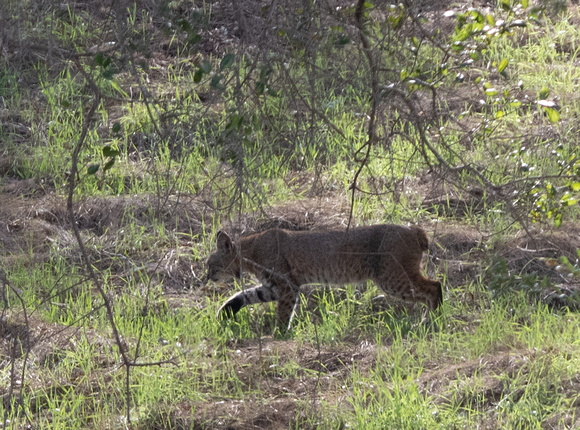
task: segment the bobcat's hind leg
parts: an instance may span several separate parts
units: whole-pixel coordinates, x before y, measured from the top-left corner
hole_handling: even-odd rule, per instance
[[[295,309],[297,305],[299,296],[299,289],[293,286],[290,288],[285,289],[281,292],[278,304],[276,317],[277,329],[280,333],[285,333],[290,329],[290,325],[295,312]]]
[[[443,292],[441,283],[437,281],[426,278],[419,274],[411,273],[404,270],[387,272],[385,275],[372,280],[384,291],[407,302],[415,303],[420,302],[426,305],[423,319],[428,320],[429,311],[435,311],[439,308],[443,301]]]

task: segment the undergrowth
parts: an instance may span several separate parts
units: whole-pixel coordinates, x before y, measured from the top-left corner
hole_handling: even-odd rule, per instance
[[[6,428],[400,428],[577,428],[580,357],[578,304],[579,264],[576,199],[580,190],[576,98],[578,30],[567,18],[525,15],[521,6],[507,4],[487,16],[472,10],[452,17],[450,33],[429,38],[412,33],[445,11],[427,12],[424,21],[400,5],[384,9],[368,4],[366,35],[373,40],[381,85],[374,88],[369,64],[351,24],[354,9],[335,10],[348,24],[325,27],[325,19],[304,20],[304,10],[289,13],[275,33],[256,34],[253,41],[276,40],[270,52],[242,44],[217,3],[171,2],[155,16],[154,1],[117,12],[118,21],[105,20],[102,9],[47,2],[30,10],[10,0],[0,10],[22,18],[20,27],[6,17],[6,41],[20,35],[33,54],[2,61],[0,76],[0,140],[1,289],[0,416]],[[295,228],[321,228],[384,222],[422,224],[431,242],[425,270],[444,283],[445,301],[439,311],[425,315],[421,305],[408,306],[382,294],[372,283],[305,292],[290,333],[274,336],[275,305],[256,305],[242,310],[233,320],[219,321],[215,314],[232,289],[203,282],[205,257],[213,250],[217,231],[225,226],[242,235],[276,223]],[[74,216],[91,262],[82,261],[65,209],[73,148],[87,126],[74,196]],[[112,304],[113,321],[123,340],[116,344],[100,285]],[[49,42],[53,55],[32,50],[41,34]],[[374,134],[368,132],[372,100],[378,103]],[[86,116],[97,93],[100,99],[94,116]],[[121,347],[130,355],[131,366],[122,360]],[[76,55],[57,57],[65,48]],[[578,19],[576,7],[568,18]]]

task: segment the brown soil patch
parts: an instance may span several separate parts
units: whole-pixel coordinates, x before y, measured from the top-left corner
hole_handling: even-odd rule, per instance
[[[571,272],[559,263],[561,257],[566,257],[573,266],[580,267],[577,252],[580,248],[580,227],[571,223],[565,224],[560,228],[537,228],[530,230],[528,234],[521,232],[514,235],[504,234],[499,239],[488,233],[469,226],[450,223],[438,223],[433,230],[428,264],[433,263],[438,269],[446,274],[448,282],[454,288],[476,280],[483,275],[487,278],[489,270],[495,270],[494,266],[499,261],[505,261],[508,272],[505,276],[535,275],[541,279],[546,277],[554,288],[549,288],[540,296],[547,298],[557,289],[561,295],[563,288],[568,296],[575,295],[574,291],[580,291],[579,279],[570,276]]]
[[[577,263],[579,257],[576,251],[580,250],[580,227],[574,223],[566,223],[560,228],[538,228],[531,231],[529,235],[522,233],[513,238],[499,242],[495,248],[495,252],[498,257],[505,258],[510,268],[514,270],[525,270],[529,272],[553,273],[551,267],[545,263],[543,259],[552,258],[556,259],[562,256],[567,257],[571,263]]]
[[[51,371],[67,353],[74,351],[80,344],[91,345],[93,361],[97,368],[110,370],[118,364],[110,360],[115,357],[112,340],[104,337],[98,331],[77,326],[66,326],[61,324],[49,323],[30,313],[25,317],[24,312],[13,312],[3,313],[0,323],[0,362],[13,363],[14,367],[10,384],[0,388],[0,399],[9,400],[9,393],[18,396],[21,390],[25,390],[27,394],[40,400],[47,391],[60,391],[65,390],[77,381],[90,393],[98,388],[92,385],[91,375],[85,375],[81,368],[72,369],[70,376],[72,380],[64,381]],[[32,409],[44,409],[46,405],[39,404]],[[24,383],[20,378],[24,375]]]
[[[487,247],[484,241],[484,233],[473,227],[456,224],[449,224],[437,223],[433,230],[429,254],[429,262],[447,275],[447,280],[450,285],[455,287],[476,280],[481,271],[482,267],[485,262]],[[429,226],[424,229],[428,230]]]
[[[202,233],[203,220],[211,215],[211,209],[200,200],[188,195],[170,196],[166,199],[159,199],[150,195],[98,198],[86,198],[75,202],[75,217],[93,264],[99,268],[111,271],[118,280],[138,270],[145,270],[149,278],[158,283],[164,281],[164,288],[175,289],[187,288],[203,271],[203,260],[194,261],[191,250],[195,238]],[[4,184],[0,196],[0,253],[5,269],[15,264],[28,265],[47,261],[50,250],[55,250],[70,259],[73,264],[81,264],[78,246],[71,230],[66,209],[66,200],[52,193],[36,192],[35,184],[28,181],[7,180]],[[119,244],[130,234],[143,236],[144,240],[138,249],[129,243],[127,247],[119,249]],[[157,240],[155,230],[163,226],[166,238]]]
[[[290,230],[324,230],[346,228],[348,221],[350,203],[345,195],[324,195],[294,200],[290,202],[263,208],[258,212],[245,214],[238,218],[233,222],[223,224],[222,228],[235,235],[246,235],[272,228],[282,228]],[[355,219],[352,225],[356,225]]]
[[[501,378],[502,374],[512,378],[519,372],[524,371],[530,360],[534,358],[534,354],[527,351],[521,352],[511,351],[509,352],[500,352],[496,355],[480,358],[429,372],[421,376],[419,384],[426,393],[434,395],[438,403],[449,403],[453,397],[461,399],[458,403],[468,405],[469,401],[480,400],[476,403],[492,408],[501,400],[506,389]],[[518,401],[519,397],[513,400]]]
[[[318,408],[322,398],[334,398],[337,393],[344,392],[343,382],[350,374],[355,363],[358,371],[366,371],[374,364],[376,355],[375,346],[365,341],[356,344],[336,346],[323,346],[318,349],[310,345],[299,345],[291,341],[277,341],[263,337],[261,341],[255,340],[236,341],[228,353],[230,360],[234,361],[239,369],[238,375],[250,390],[255,389],[261,393],[261,398],[243,402],[239,400],[223,399],[198,405],[196,409],[196,425],[202,428],[239,429],[255,428],[274,429],[284,429],[297,425],[301,428],[309,428],[312,424],[301,423],[301,417],[305,411]],[[292,362],[291,374],[287,373],[286,366]]]

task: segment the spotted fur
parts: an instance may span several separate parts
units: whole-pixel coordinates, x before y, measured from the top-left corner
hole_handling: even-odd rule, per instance
[[[277,316],[279,327],[284,328],[289,326],[301,285],[314,283],[333,284],[344,284],[372,280],[387,293],[411,302],[423,302],[432,310],[437,309],[444,299],[440,282],[423,277],[421,270],[422,253],[428,249],[428,240],[424,230],[415,226],[375,225],[346,230],[317,232],[273,229],[242,238],[235,244],[226,233],[220,231],[217,236],[217,251],[210,256],[207,263],[208,269],[207,279],[217,281],[225,277],[240,277],[243,271],[251,272],[262,282],[261,286],[244,290],[231,296],[219,310],[218,314],[223,317],[231,316],[247,305],[264,302],[278,301]]]

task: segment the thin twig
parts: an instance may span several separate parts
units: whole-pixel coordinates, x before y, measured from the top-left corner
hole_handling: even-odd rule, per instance
[[[361,162],[354,176],[349,188],[352,192],[351,197],[351,206],[346,230],[348,231],[352,222],[355,198],[355,194],[358,188],[357,184],[358,178],[364,168],[369,161],[371,149],[376,137],[376,114],[378,102],[378,83],[375,64],[363,21],[365,0],[359,0],[356,7],[355,17],[356,25],[359,31],[362,48],[368,62],[371,79],[371,111],[369,116],[368,135],[367,141],[355,153],[355,160],[357,154],[361,152],[366,146],[366,151],[365,156]]]
[[[106,312],[106,316],[112,331],[114,340],[119,350],[123,364],[126,368],[126,412],[127,422],[131,423],[130,412],[130,371],[131,367],[142,367],[152,365],[158,365],[166,363],[173,363],[173,358],[165,361],[138,363],[130,357],[114,319],[113,305],[93,267],[83,241],[75,218],[73,201],[74,193],[79,175],[78,166],[79,155],[83,147],[91,123],[91,119],[94,115],[101,100],[99,89],[91,77],[85,70],[79,60],[75,58],[73,61],[79,71],[85,79],[94,95],[94,100],[84,121],[81,133],[73,151],[71,161],[71,173],[69,176],[69,190],[67,200],[67,213],[71,223],[72,230],[79,247],[81,256],[88,272],[89,276],[102,299]]]

